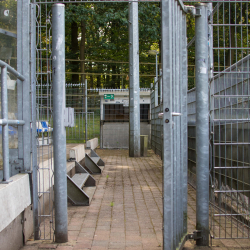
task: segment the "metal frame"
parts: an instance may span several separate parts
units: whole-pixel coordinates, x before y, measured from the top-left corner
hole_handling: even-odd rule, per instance
[[[9,157],[9,131],[8,126],[11,125],[23,126],[26,122],[23,120],[9,120],[8,117],[8,103],[7,82],[7,71],[11,73],[15,76],[21,81],[23,82],[25,80],[24,76],[19,73],[14,69],[10,66],[4,62],[0,60],[1,74],[1,103],[2,119],[0,119],[0,124],[2,127],[2,142],[3,170],[3,179],[1,183],[7,183],[11,182],[10,178]]]

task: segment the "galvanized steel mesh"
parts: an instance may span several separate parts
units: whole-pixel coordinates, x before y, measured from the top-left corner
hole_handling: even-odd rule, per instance
[[[158,117],[158,114],[163,112],[163,107],[161,102],[158,106],[155,106],[155,101],[154,103],[155,97],[155,96],[154,92],[151,92],[151,147],[155,153],[156,154],[160,156],[162,159],[163,147],[162,149],[163,143],[163,121],[162,119]]]
[[[250,49],[249,42],[250,14],[249,16],[250,3],[238,1],[230,3],[219,3],[213,16],[212,26],[213,30],[214,76],[211,80],[210,85],[210,90],[211,102],[210,106],[211,132],[211,196],[211,222],[212,238],[250,238],[250,208],[249,204],[250,194],[250,131],[250,116],[249,112],[250,108],[250,58],[249,53]]]
[[[37,143],[37,168],[38,190],[38,194],[39,198],[38,203],[38,217],[39,233],[38,238],[35,236],[36,239],[53,239],[54,231],[54,212],[53,201],[54,197],[53,192],[54,179],[53,156],[53,149],[52,145],[53,135],[52,129],[47,132],[43,132],[41,121],[45,122],[53,129],[52,108],[52,101],[53,103],[51,86],[52,80],[52,65],[51,60],[52,42],[51,37],[52,33],[51,14],[50,10],[47,5],[37,5],[36,10],[36,22],[31,24],[36,26],[36,125],[38,130]]]

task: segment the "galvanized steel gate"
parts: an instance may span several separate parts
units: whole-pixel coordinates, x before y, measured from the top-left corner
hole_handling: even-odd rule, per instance
[[[164,203],[164,210],[163,214],[164,218],[164,249],[175,249],[181,246],[187,231],[187,102],[186,98],[187,94],[187,51],[186,28],[186,13],[185,8],[181,1],[169,0],[162,0],[162,73],[163,95],[163,155],[164,177],[163,181]]]

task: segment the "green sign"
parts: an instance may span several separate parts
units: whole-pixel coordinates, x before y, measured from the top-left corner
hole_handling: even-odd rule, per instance
[[[104,99],[114,99],[114,94],[104,94]]]

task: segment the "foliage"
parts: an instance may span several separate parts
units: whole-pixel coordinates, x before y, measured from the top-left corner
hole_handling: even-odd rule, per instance
[[[3,1],[0,1],[0,28],[6,31],[12,32],[12,33],[16,34],[17,32],[17,2],[14,0],[7,0]],[[0,34],[0,52],[1,56],[0,59],[10,63],[12,67],[16,68],[16,61],[11,58],[16,58],[17,50],[16,52],[16,47],[17,43],[16,38],[8,36],[4,34]]]
[[[128,63],[129,59],[128,42],[128,3],[108,3],[103,2],[99,3],[71,4],[66,6],[66,33],[70,34],[71,25],[74,21],[78,26],[78,37],[79,39],[78,48],[80,44],[81,31],[80,26],[83,21],[86,27],[85,44],[85,59],[89,62],[85,64],[85,72],[91,73],[95,76],[88,76],[89,87],[105,87],[112,88],[128,87],[128,80],[126,76],[128,75]],[[150,61],[154,63],[156,59],[152,56],[148,56],[147,52],[153,44],[159,49],[160,35],[160,22],[161,24],[159,3],[139,3],[139,34],[140,62],[146,62]],[[74,58],[75,55],[79,59],[80,54],[79,49],[77,54],[72,55],[71,36],[66,36],[66,44],[67,58]],[[142,74],[154,74],[155,70],[155,66],[151,65],[141,65],[140,69]],[[146,78],[142,80],[143,86],[150,86],[151,79]],[[71,72],[72,68],[72,63],[68,63],[67,71]],[[80,65],[78,62],[78,67],[73,69],[80,72]],[[71,80],[69,74],[67,80]]]

